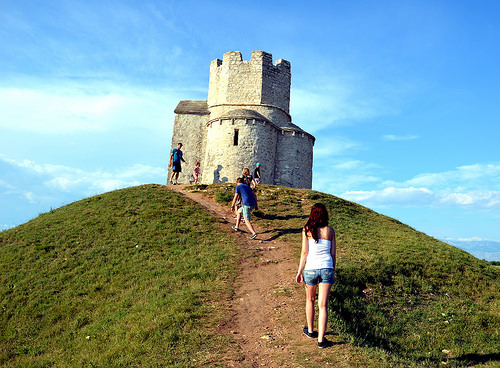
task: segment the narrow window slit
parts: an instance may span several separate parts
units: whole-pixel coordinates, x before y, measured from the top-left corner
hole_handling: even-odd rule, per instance
[[[239,135],[239,131],[240,130],[236,129],[234,131],[234,140],[233,144],[234,146],[238,146]]]

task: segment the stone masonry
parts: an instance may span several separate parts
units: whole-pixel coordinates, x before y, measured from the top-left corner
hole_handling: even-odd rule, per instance
[[[188,183],[196,161],[201,163],[201,183],[208,184],[223,182],[235,182],[237,177],[241,176],[243,168],[248,167],[252,174],[257,162],[261,162],[261,173],[264,184],[272,184],[295,188],[312,188],[313,147],[315,138],[292,123],[289,112],[291,75],[291,67],[288,61],[280,59],[273,65],[271,54],[261,51],[253,51],[250,61],[243,61],[241,53],[236,51],[224,53],[223,60],[217,59],[211,62],[208,97],[206,101],[182,100],[176,107],[171,149],[176,147],[178,142],[183,142],[184,159],[188,162],[182,166],[179,182]]]

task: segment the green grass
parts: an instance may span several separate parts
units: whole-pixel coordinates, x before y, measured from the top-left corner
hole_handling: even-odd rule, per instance
[[[146,185],[112,192],[86,199],[49,212],[19,227],[0,233],[0,365],[8,367],[86,367],[135,366],[154,367],[224,366],[218,359],[223,354],[238,356],[239,352],[228,338],[217,334],[217,325],[228,318],[224,304],[231,297],[235,268],[241,256],[227,229],[198,207],[175,193],[157,185]],[[254,211],[255,224],[266,230],[261,238],[290,242],[299,257],[301,230],[313,203],[321,201],[329,208],[332,226],[336,229],[339,251],[338,266],[330,306],[330,328],[339,335],[334,339],[360,346],[367,362],[381,361],[380,367],[498,367],[500,363],[500,271],[498,266],[477,259],[463,251],[427,236],[395,220],[348,201],[310,190],[297,190],[264,185],[258,188],[259,211]],[[222,204],[232,200],[234,185],[193,186]],[[323,353],[326,360],[334,350],[327,350]],[[278,288],[275,293],[289,293]]]
[[[333,196],[309,190],[298,190],[269,186],[260,186],[258,192],[260,211],[256,212],[257,224],[267,229],[270,239],[287,240],[296,245],[298,257],[301,237],[300,230],[304,224],[313,203],[322,202],[329,208],[330,224],[336,229],[339,252],[338,264],[330,308],[330,323],[346,341],[365,347],[387,353],[394,364],[425,367],[442,366],[443,362],[449,367],[483,366],[487,367],[500,366],[500,273],[498,268],[488,262],[477,259],[466,252],[423,234],[391,218],[381,215],[362,206]],[[211,187],[209,193],[219,197],[219,193],[230,191],[234,186],[220,185]]]
[[[231,292],[230,284],[235,275],[230,274],[238,260],[237,249],[226,232],[221,231],[212,217],[177,194],[155,185],[149,185],[121,190],[89,198],[47,213],[26,224],[0,234],[0,309],[0,365],[8,367],[56,367],[163,366],[182,367],[214,364],[216,353],[225,352],[228,341],[215,333],[215,325],[226,317],[219,301],[227,300]]]

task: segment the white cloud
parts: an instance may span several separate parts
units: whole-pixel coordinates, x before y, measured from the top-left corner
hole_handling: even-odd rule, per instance
[[[386,110],[380,106],[380,102],[372,98],[363,98],[359,96],[355,96],[355,92],[347,86],[335,88],[322,88],[319,93],[316,85],[308,89],[293,89],[291,99],[292,115],[295,123],[300,126],[307,127],[306,130],[312,133],[327,127],[345,125],[347,120],[361,120],[384,114]]]
[[[52,193],[57,192],[65,192],[80,193],[80,195],[89,195],[126,187],[138,185],[142,183],[152,183],[157,182],[166,175],[164,167],[155,167],[147,165],[137,164],[126,167],[118,168],[111,171],[96,170],[90,171],[60,165],[40,164],[30,160],[17,161],[0,156],[0,160],[25,171],[16,177],[25,177],[27,182],[7,183],[2,180],[2,185],[21,193],[28,201],[35,201],[40,195],[35,194],[37,186],[31,183],[33,176],[37,178],[35,181],[45,187],[37,190],[42,193],[48,190]],[[26,187],[33,188],[28,190],[18,189]]]
[[[351,151],[355,149],[359,149],[360,145],[359,143],[344,137],[331,137],[331,138],[320,140],[322,141],[315,141],[317,142],[314,147],[314,158],[319,159],[323,159],[328,158],[334,155],[338,155],[343,153],[347,151]]]
[[[473,164],[475,165],[458,166],[455,170],[433,173],[425,173],[417,175],[413,178],[402,182],[386,181],[382,184],[385,186],[408,187],[412,186],[423,187],[431,187],[435,190],[442,190],[463,192],[464,191],[477,191],[485,188],[485,190],[500,190],[500,165],[496,164]]]
[[[332,167],[335,171],[349,171],[356,170],[356,172],[362,171],[365,172],[372,169],[380,168],[380,166],[375,164],[369,163],[359,160],[346,160],[348,161],[344,161],[337,163],[333,164]]]
[[[470,242],[487,241],[489,241],[489,239],[478,237],[472,237],[468,238],[455,238],[457,239],[450,238],[446,238],[447,241],[455,241]]]
[[[500,165],[492,164],[479,164],[460,166],[453,170],[437,173],[427,173],[418,175],[411,179],[399,182],[393,181],[384,181],[369,173],[377,166],[354,160],[332,164],[332,170],[337,174],[329,182],[319,180],[320,186],[330,192],[332,188],[338,189],[342,188],[342,191],[336,191],[341,197],[358,202],[368,206],[402,206],[421,207],[460,208],[488,210],[495,210],[500,209]],[[368,185],[379,189],[354,189],[366,187]]]
[[[390,134],[382,136],[384,137],[382,138],[387,141],[405,141],[414,140],[419,138],[419,136],[415,135],[407,135],[401,136]]]
[[[35,201],[35,197],[33,192],[24,192],[23,194],[24,196],[29,202],[34,203]]]
[[[146,165],[137,165],[117,169],[113,171],[101,171],[103,170],[88,171],[60,166],[47,165],[52,178],[48,179],[44,183],[47,187],[68,192],[77,191],[81,191],[86,195],[105,192],[120,188],[138,185],[152,180],[165,175],[165,168],[153,167]]]
[[[167,91],[155,92],[135,90],[129,91],[98,93],[94,91],[90,94],[84,91],[63,89],[57,90],[49,90],[46,86],[39,89],[0,88],[0,129],[44,133],[68,133],[88,131],[101,132],[113,129],[121,129],[133,127],[148,127],[157,126],[164,123],[171,114],[178,100],[174,93]],[[119,86],[113,86],[114,89],[120,90]]]
[[[2,187],[8,189],[14,189],[14,187],[12,185],[5,181],[0,179],[0,187]],[[0,154],[0,158],[1,160],[1,156]]]
[[[0,89],[0,122],[2,129],[21,130],[49,133],[58,133],[71,131],[102,130],[102,122],[117,106],[119,102],[115,96],[92,97],[84,96],[72,97],[50,94],[32,90],[8,89]]]
[[[500,165],[492,164],[484,164],[486,165],[478,164],[472,165],[466,165],[458,167],[457,170],[458,174],[462,180],[466,180],[483,178],[488,177],[495,177],[500,178]]]
[[[106,170],[100,169],[93,169],[86,170],[60,165],[50,165],[29,160],[17,161],[6,158],[0,154],[0,162],[2,169],[0,173],[0,207],[5,210],[1,213],[1,222],[5,224],[5,229],[28,220],[38,213],[94,195],[122,188],[151,183],[164,183],[166,176],[166,168],[139,164],[124,166]]]
[[[381,182],[381,178],[375,175],[374,173],[378,174],[380,168],[378,165],[358,160],[343,160],[333,157],[328,154],[327,146],[320,156],[316,155],[316,147],[315,150],[315,160],[313,174],[313,185],[315,190],[331,193],[341,193],[366,185],[375,186]],[[357,147],[357,143],[353,143],[352,148]]]
[[[500,208],[500,191],[469,191],[471,192],[459,193],[443,193],[440,198],[440,202],[445,205],[458,206],[463,207],[467,207],[471,206],[485,208]]]
[[[342,193],[354,187],[364,184],[374,185],[381,180],[376,177],[371,175],[357,174],[342,174],[338,172],[331,171],[331,175],[316,175],[313,171],[313,189],[323,192],[330,193]]]
[[[361,203],[366,205],[381,206],[385,206],[440,207],[451,207],[470,208],[492,210],[500,210],[500,191],[474,191],[458,193],[446,191],[434,191],[428,188],[420,187],[421,188],[411,187],[402,188],[388,187],[380,190],[362,191],[364,190],[352,191],[347,191],[339,195],[343,198]]]
[[[359,169],[364,164],[362,161],[358,160],[351,160],[347,161],[341,162],[337,164],[334,164],[332,168],[335,170],[350,170]]]
[[[316,60],[314,67],[309,70],[302,70],[298,78],[294,78],[294,84],[291,90],[291,112],[295,123],[311,133],[330,127],[350,125],[364,121],[384,116],[394,116],[398,114],[410,98],[423,89],[422,81],[411,78],[384,78],[374,77],[372,68],[355,67],[343,65],[337,65],[333,69],[331,63],[324,64],[321,60]]]
[[[405,188],[399,188],[389,187],[381,190],[365,191],[348,191],[342,194],[341,197],[350,200],[363,203],[368,203],[374,205],[379,205],[383,206],[388,205],[415,205],[413,204],[426,205],[432,203],[435,194],[430,190],[426,188],[417,188],[413,187]]]

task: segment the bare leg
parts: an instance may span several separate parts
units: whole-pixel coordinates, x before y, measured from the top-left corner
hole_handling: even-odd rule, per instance
[[[241,219],[241,213],[238,208],[236,218],[236,228],[239,228],[240,223]]]
[[[249,230],[252,234],[252,235],[256,233],[251,222],[249,221],[251,220],[245,220],[245,224]]]
[[[327,328],[328,316],[328,303],[329,295],[332,285],[332,284],[319,283],[318,304],[319,313],[318,320],[318,342],[322,342]]]
[[[315,302],[317,285],[306,285],[306,319],[309,332],[314,332],[314,324],[315,306],[314,304]]]

